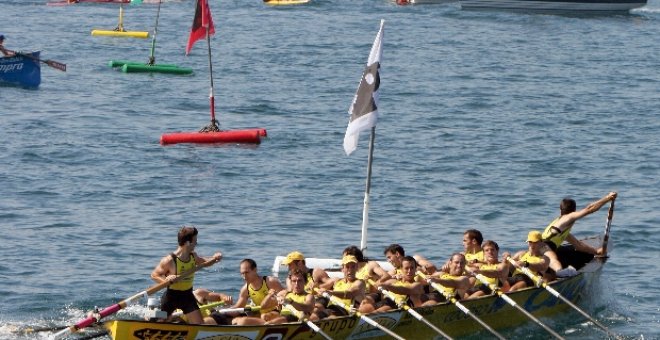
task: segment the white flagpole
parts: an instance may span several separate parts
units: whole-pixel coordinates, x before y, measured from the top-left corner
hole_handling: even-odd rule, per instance
[[[375,137],[375,125],[371,129],[368,158],[366,188],[364,197],[363,214],[363,218],[361,232],[361,243],[360,248],[365,256],[366,255],[367,245],[367,236],[368,218],[368,214],[370,198],[369,199],[371,179],[372,169],[373,153]]]

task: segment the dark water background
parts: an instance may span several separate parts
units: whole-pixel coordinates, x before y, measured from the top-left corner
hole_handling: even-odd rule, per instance
[[[613,330],[629,339],[660,339],[659,307],[660,159],[660,4],[655,0],[628,15],[581,16],[461,11],[459,5],[397,6],[387,1],[314,0],[309,6],[269,7],[256,0],[210,1],[217,32],[212,41],[217,112],[223,128],[265,127],[271,137],[259,146],[159,146],[162,132],[195,131],[209,122],[206,42],[198,42],[189,57],[183,55],[194,11],[192,1],[168,1],[162,5],[156,52],[157,61],[195,68],[192,76],[124,74],[106,66],[109,60],[147,61],[151,40],[91,37],[90,29],[113,29],[117,23],[117,5],[46,6],[43,1],[0,0],[0,29],[8,49],[42,51],[42,57],[67,63],[66,74],[44,66],[39,90],[0,87],[0,226],[0,338],[14,339],[16,327],[64,325],[78,322],[93,306],[106,307],[151,286],[150,272],[162,256],[176,248],[176,232],[185,223],[200,228],[198,251],[205,256],[222,250],[225,261],[197,275],[195,284],[237,295],[241,283],[237,262],[246,257],[254,258],[267,275],[275,256],[297,249],[312,257],[337,257],[345,246],[359,243],[368,141],[364,135],[356,152],[348,158],[341,148],[349,107],[381,18],[386,19],[380,106],[373,170],[368,254],[377,258],[386,245],[396,242],[439,263],[461,248],[462,231],[475,227],[509,251],[524,249],[527,230],[543,228],[558,212],[558,201],[571,195],[581,207],[613,190],[619,192],[613,223],[611,257],[592,291],[579,305]],[[573,313],[545,321],[568,339],[602,338],[603,334]],[[156,5],[127,6],[123,25],[130,30],[154,30]],[[606,208],[575,225],[576,236],[603,232]],[[508,338],[546,338],[547,334],[534,324],[503,332]],[[131,307],[121,313],[139,313],[142,307]],[[44,333],[27,338],[46,338]]]

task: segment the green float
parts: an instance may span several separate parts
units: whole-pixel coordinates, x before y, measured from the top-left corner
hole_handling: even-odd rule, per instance
[[[189,74],[193,73],[192,68],[179,67],[175,65],[158,65],[127,63],[121,67],[123,73],[137,73],[141,72],[144,73],[153,72],[175,74]]]
[[[120,68],[125,73],[157,73],[180,74],[189,74],[193,73],[193,68],[182,67],[172,64],[156,64],[155,51],[157,32],[161,3],[163,1],[159,1],[156,19],[150,52],[149,61],[145,63],[121,60],[113,60],[109,62],[109,66],[113,68]]]

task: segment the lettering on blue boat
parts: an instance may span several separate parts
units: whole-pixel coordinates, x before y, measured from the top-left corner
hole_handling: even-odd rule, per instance
[[[23,68],[23,63],[18,63],[14,64],[4,64],[0,65],[0,72],[7,73],[22,70]]]

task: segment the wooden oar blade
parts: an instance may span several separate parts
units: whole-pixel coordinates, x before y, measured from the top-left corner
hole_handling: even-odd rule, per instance
[[[61,63],[56,61],[50,60],[46,60],[45,63],[50,66],[61,71],[66,72],[66,64]]]

